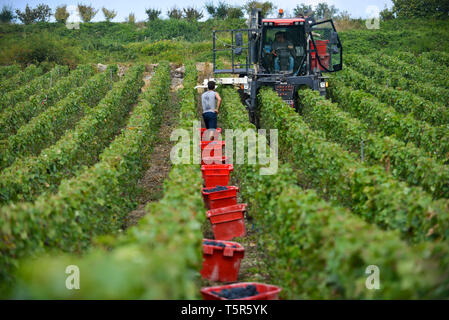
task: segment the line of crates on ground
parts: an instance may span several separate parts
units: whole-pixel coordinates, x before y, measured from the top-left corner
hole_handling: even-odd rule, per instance
[[[237,282],[241,260],[243,259],[245,250],[243,246],[236,242],[229,241],[236,237],[242,237],[246,235],[244,217],[247,204],[237,204],[237,198],[238,186],[229,186],[230,174],[233,170],[233,164],[226,164],[226,158],[223,154],[224,141],[217,139],[222,129],[212,130],[201,129],[201,168],[204,185],[201,191],[207,211],[206,215],[211,223],[214,239],[203,239],[203,264],[201,272],[202,277],[212,281],[227,282]],[[278,299],[278,295],[281,289],[275,286],[259,283],[244,282],[219,286],[202,288],[201,292],[204,299],[209,300],[225,300],[230,299],[253,300],[271,300]]]

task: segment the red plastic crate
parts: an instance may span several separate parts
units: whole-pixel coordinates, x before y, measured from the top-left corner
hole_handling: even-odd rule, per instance
[[[245,236],[246,233],[245,228],[244,217],[244,213],[246,209],[247,204],[244,203],[216,209],[208,210],[206,214],[211,223],[215,239],[220,240],[231,240],[235,237]]]
[[[202,295],[204,300],[230,300],[225,298],[224,298],[212,293],[212,291],[219,292],[224,289],[228,289],[238,287],[244,287],[248,285],[255,285],[257,290],[260,294],[239,299],[238,300],[279,300],[279,294],[282,289],[276,286],[254,282],[243,282],[227,285],[208,287],[202,288],[200,291]]]
[[[328,53],[327,50],[328,45],[329,41],[330,40],[315,40],[315,42],[317,49],[319,55],[324,55]],[[314,49],[314,46],[312,41],[311,44],[311,49]],[[313,55],[316,53],[312,52]]]
[[[203,239],[203,263],[201,273],[202,277],[212,281],[229,282],[237,281],[241,260],[243,259],[245,250],[243,246],[236,242]],[[204,241],[213,241],[225,244],[227,247],[222,247],[210,244],[205,244]],[[231,246],[237,247],[235,249]]]
[[[203,199],[207,209],[213,209],[230,206],[237,204],[237,191],[239,191],[239,188],[235,186],[226,186],[228,190],[217,191],[211,192],[206,192],[207,188],[202,188]]]
[[[218,140],[216,141],[201,141],[201,157],[219,157],[223,156],[223,148],[225,145],[225,141]]]
[[[205,128],[199,128],[199,129],[202,135],[205,131],[209,130]],[[216,131],[219,133],[223,132],[222,131],[222,129],[220,128],[216,128]],[[208,129],[210,130],[215,130],[213,129]]]
[[[318,54],[318,58],[319,58],[321,63],[324,67],[329,68],[330,56],[330,55],[327,51],[329,40],[315,40],[316,45]],[[316,57],[316,53],[312,52],[311,56],[312,60],[312,68],[319,68],[320,70],[324,70],[319,63]],[[311,43],[311,49],[314,49],[313,43]]]
[[[225,186],[229,184],[230,172],[233,171],[233,164],[221,164],[219,165],[202,165],[201,167],[202,175],[206,188],[210,188],[214,187],[218,185]]]
[[[220,157],[216,156],[214,157],[202,157],[201,161],[201,165],[222,164],[226,164],[225,163],[227,159],[227,157],[226,156],[222,156]]]
[[[216,140],[214,136],[215,134],[213,129],[209,129],[210,131],[211,132],[210,135],[211,135],[210,137],[207,133],[205,136],[203,136],[204,134],[208,129],[204,128],[200,128],[201,140],[204,141],[211,141]],[[218,128],[215,130],[217,134],[221,134],[222,132],[221,128]],[[209,138],[209,139],[207,139],[205,138]],[[210,139],[210,138],[214,138],[212,139]]]

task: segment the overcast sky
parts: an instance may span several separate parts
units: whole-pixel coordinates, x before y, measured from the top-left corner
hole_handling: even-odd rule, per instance
[[[120,0],[96,0],[92,1],[86,0],[79,0],[75,1],[71,0],[14,0],[0,0],[0,5],[10,5],[14,8],[24,9],[27,3],[33,8],[40,3],[44,3],[48,5],[54,10],[60,4],[75,5],[78,3],[91,4],[96,8],[100,10],[92,21],[103,21],[104,17],[100,7],[105,7],[108,9],[113,9],[118,12],[117,16],[113,21],[119,22],[124,20],[130,12],[134,13],[137,21],[146,20],[145,8],[159,8],[163,13],[162,17],[166,17],[166,10],[175,6],[180,7],[194,6],[203,9],[204,14],[207,15],[203,5],[211,0],[169,0],[159,1],[149,0],[145,1],[141,0],[130,0],[126,1]],[[320,2],[326,2],[331,5],[335,5],[340,11],[346,10],[350,13],[352,17],[360,17],[364,18],[368,17],[368,6],[375,6],[381,10],[386,6],[391,9],[392,5],[392,0],[370,0],[366,1],[354,0],[301,0],[297,1],[281,0],[271,0],[278,8],[282,8],[287,12],[292,12],[292,9],[298,4],[303,3],[315,5]],[[225,0],[228,4],[241,5],[246,0]],[[213,0],[216,5],[218,0]]]

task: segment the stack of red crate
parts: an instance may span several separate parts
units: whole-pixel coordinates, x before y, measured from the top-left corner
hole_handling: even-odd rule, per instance
[[[206,214],[211,224],[215,240],[203,239],[203,266],[201,272],[203,277],[212,281],[229,282],[237,281],[240,267],[240,263],[244,256],[245,249],[240,243],[228,241],[236,237],[246,236],[244,214],[247,204],[238,204],[237,197],[238,187],[229,185],[230,174],[233,170],[233,164],[227,164],[223,151],[226,143],[220,139],[222,129],[212,130],[201,129],[201,169],[204,182],[204,186],[201,191],[205,205],[208,210]],[[257,294],[243,299],[277,299],[280,289],[274,286],[256,283],[241,283],[231,285],[207,288],[201,290],[204,299],[227,299],[217,295],[217,292],[238,288],[246,288],[251,285],[256,290]]]
[[[221,129],[206,131],[203,127],[201,130],[201,153],[202,163],[206,162],[206,158],[210,164],[202,164],[201,169],[205,187],[201,189],[203,197],[207,210],[207,216],[211,222],[215,240],[231,240],[235,237],[245,236],[244,213],[246,209],[246,204],[237,204],[237,195],[238,187],[234,186],[229,186],[230,174],[233,170],[233,165],[224,163],[223,149],[226,143],[218,138],[221,136]]]
[[[235,237],[245,236],[244,213],[247,204],[237,204],[237,197],[238,187],[229,185],[230,174],[233,170],[233,164],[225,164],[226,160],[223,150],[225,143],[221,138],[221,129],[207,131],[203,127],[201,130],[201,158],[202,162],[201,169],[204,182],[204,186],[201,191],[205,205],[208,210],[206,214],[211,223],[215,240],[203,239],[203,267],[201,273],[203,277],[213,281],[236,281],[240,266],[240,262],[244,255],[244,247],[237,243],[226,240],[231,240]]]

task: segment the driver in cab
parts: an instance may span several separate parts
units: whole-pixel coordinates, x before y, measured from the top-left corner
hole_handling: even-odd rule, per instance
[[[274,68],[277,73],[281,70],[281,64],[283,70],[287,69],[286,63],[288,63],[288,71],[293,72],[294,65],[293,50],[293,43],[285,39],[284,32],[277,32],[275,35],[275,40],[272,46],[272,52],[275,57],[274,62]]]

